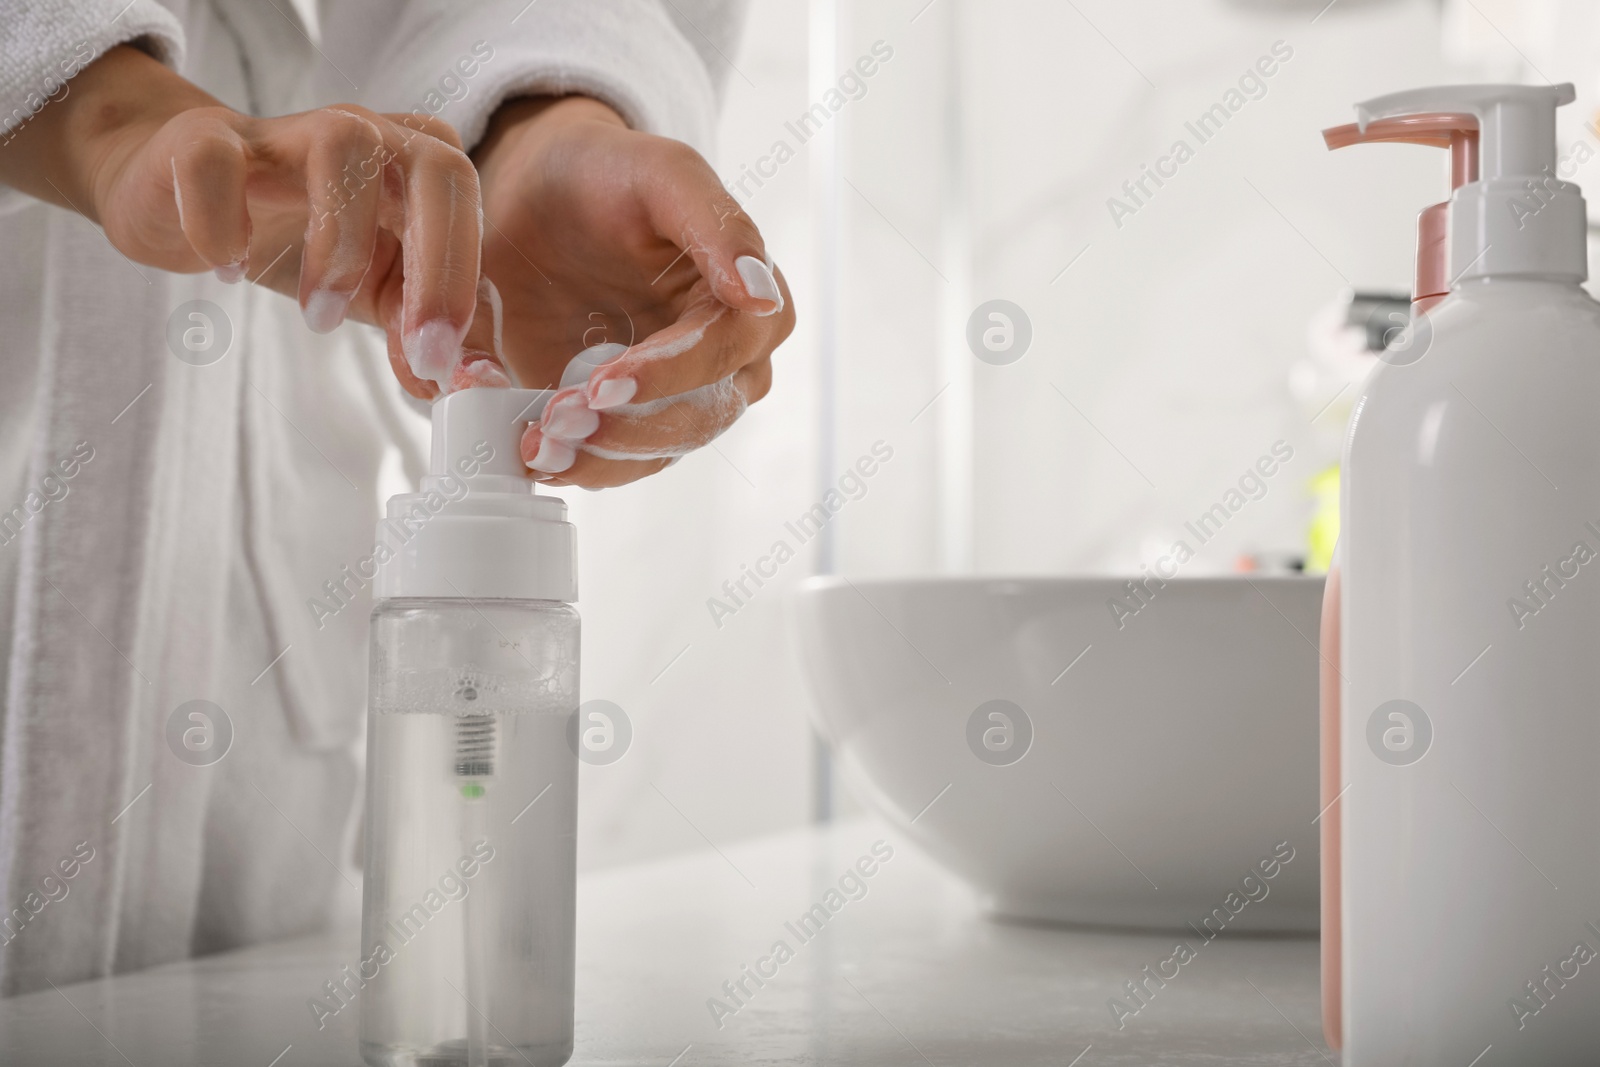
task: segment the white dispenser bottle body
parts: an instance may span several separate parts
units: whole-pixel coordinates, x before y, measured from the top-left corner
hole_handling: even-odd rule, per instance
[[[1374,371],[1351,420],[1343,476],[1340,760],[1343,1038],[1345,1067],[1511,1063],[1540,1067],[1600,1063],[1600,401],[1600,307],[1573,282],[1495,276],[1468,280],[1429,313],[1406,352]]]

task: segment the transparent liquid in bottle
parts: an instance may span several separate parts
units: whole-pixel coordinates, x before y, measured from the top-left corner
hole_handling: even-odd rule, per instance
[[[513,1064],[558,1067],[572,1052],[577,758],[567,739],[568,719],[577,706],[578,618],[572,607],[552,601],[430,601],[405,599],[381,602],[373,615],[362,956],[361,1052],[373,1067],[484,1067]]]

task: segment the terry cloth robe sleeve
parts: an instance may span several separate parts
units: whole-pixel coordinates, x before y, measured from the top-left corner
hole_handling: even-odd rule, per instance
[[[439,116],[454,125],[469,148],[481,138],[490,116],[505,101],[521,96],[581,94],[596,97],[616,109],[633,128],[681,140],[706,153],[711,145],[718,94],[727,76],[746,7],[741,0],[498,0],[466,5],[457,0],[409,0],[375,55],[368,77],[357,77],[365,104],[384,111],[416,111]]]

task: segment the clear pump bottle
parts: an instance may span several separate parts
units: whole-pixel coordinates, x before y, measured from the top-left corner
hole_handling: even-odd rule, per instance
[[[548,392],[478,388],[446,396],[434,404],[431,470],[418,493],[392,497],[376,543],[389,549],[376,582],[378,601],[371,620],[367,806],[361,976],[361,1053],[374,1067],[481,1067],[515,1064],[556,1067],[571,1056],[573,1029],[577,761],[565,733],[578,699],[579,642],[573,532],[560,499],[535,495],[522,469],[517,446],[524,427],[542,411]]]

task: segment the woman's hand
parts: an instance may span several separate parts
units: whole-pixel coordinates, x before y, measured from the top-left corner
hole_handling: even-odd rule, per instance
[[[348,317],[384,326],[395,372],[411,392],[431,397],[440,385],[507,384],[494,351],[492,314],[475,312],[493,305],[493,292],[480,284],[480,204],[477,173],[448,125],[414,116],[384,116],[348,104],[279,118],[259,119],[234,112],[140,51],[119,46],[74,77],[71,94],[47,106],[0,155],[0,178],[98,221],[113,245],[131,260],[174,272],[212,270],[226,282],[247,279],[296,297],[311,328],[326,333]]]
[[[715,438],[771,386],[771,353],[792,331],[795,319],[783,278],[769,263],[760,233],[700,155],[678,142],[630,130],[613,110],[589,98],[519,100],[500,109],[484,142],[474,151],[485,196],[484,266],[504,298],[505,360],[525,387],[555,387],[574,354],[592,349],[609,358],[581,383],[561,390],[523,439],[523,458],[543,481],[596,488],[635,481]]]

